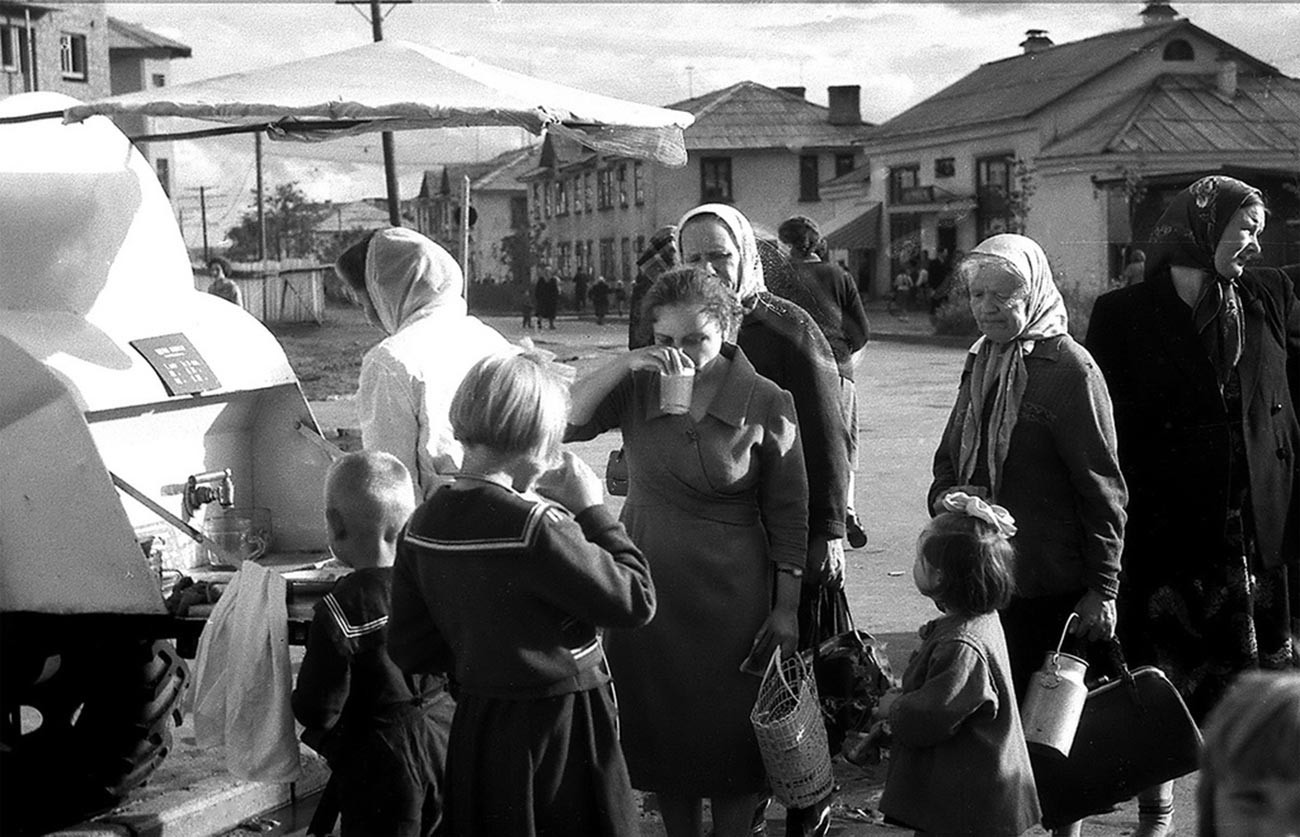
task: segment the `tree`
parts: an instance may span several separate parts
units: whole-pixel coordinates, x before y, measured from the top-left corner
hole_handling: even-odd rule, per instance
[[[310,202],[296,181],[276,186],[265,199],[266,245],[266,258],[273,260],[316,256],[316,244],[312,231],[329,210],[319,204]],[[251,261],[258,259],[259,241],[258,216],[255,208],[241,215],[240,223],[229,230],[227,234],[232,243],[229,254],[234,260]]]

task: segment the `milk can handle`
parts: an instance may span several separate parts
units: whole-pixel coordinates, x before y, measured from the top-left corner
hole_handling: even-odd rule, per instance
[[[1078,613],[1072,611],[1068,616],[1055,652],[1060,654],[1071,624],[1075,620],[1080,618]]]

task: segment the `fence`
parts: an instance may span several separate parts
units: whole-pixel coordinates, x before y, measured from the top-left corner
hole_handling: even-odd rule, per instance
[[[240,288],[243,308],[264,323],[323,322],[325,315],[325,273],[333,268],[307,259],[291,259],[278,262],[231,262],[230,278]],[[204,291],[212,278],[208,275],[195,272],[196,287]]]

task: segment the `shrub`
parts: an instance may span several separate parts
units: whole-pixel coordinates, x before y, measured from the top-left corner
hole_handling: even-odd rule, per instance
[[[946,297],[941,305],[937,308],[932,316],[935,335],[968,336],[978,335],[978,329],[970,309],[968,292],[965,281],[954,273],[950,281]]]

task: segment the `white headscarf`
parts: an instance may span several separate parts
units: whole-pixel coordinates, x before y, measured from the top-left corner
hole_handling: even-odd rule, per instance
[[[1064,301],[1054,282],[1046,254],[1034,240],[1018,234],[1000,234],[988,238],[975,247],[967,258],[976,262],[995,263],[1017,276],[1025,286],[1027,323],[1019,335],[1002,344],[981,336],[969,350],[974,356],[970,385],[970,400],[962,423],[959,468],[959,483],[969,484],[976,468],[981,439],[981,426],[987,399],[992,396],[993,402],[987,430],[988,472],[993,498],[998,496],[1002,465],[1006,457],[1028,379],[1024,359],[1033,349],[1036,341],[1067,333],[1068,319]]]
[[[766,288],[756,237],[749,221],[741,212],[729,205],[717,203],[699,205],[685,213],[677,223],[675,236],[678,253],[681,258],[681,233],[687,223],[699,216],[706,215],[716,216],[735,241],[739,254],[737,285],[737,298],[744,302]]]
[[[367,252],[365,275],[366,291],[385,331],[391,335],[412,322],[437,310],[464,316],[467,312],[463,291],[464,281],[461,269],[453,257],[433,241],[415,231],[403,228],[389,228],[375,232]]]

